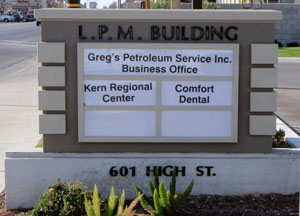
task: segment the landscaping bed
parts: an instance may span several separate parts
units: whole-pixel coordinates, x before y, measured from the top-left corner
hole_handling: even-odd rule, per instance
[[[256,196],[252,195],[242,196],[217,196],[203,195],[195,197],[189,197],[185,202],[182,207],[178,208],[178,215],[183,216],[243,216],[277,216],[299,215],[298,212],[299,194],[288,195],[271,194],[267,195],[262,195]],[[1,194],[0,199],[0,216],[21,216],[25,215],[26,210],[16,211],[5,211],[5,198],[4,194]],[[140,216],[149,214],[143,213],[141,206],[139,204],[138,211]]]

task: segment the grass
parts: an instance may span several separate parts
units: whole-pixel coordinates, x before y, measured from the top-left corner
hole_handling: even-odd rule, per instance
[[[36,148],[43,148],[43,138],[41,138],[36,146]]]
[[[284,48],[279,48],[278,57],[296,57],[300,58],[300,47],[282,47]]]

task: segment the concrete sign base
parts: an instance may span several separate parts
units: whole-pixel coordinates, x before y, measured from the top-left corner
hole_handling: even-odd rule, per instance
[[[149,182],[152,178],[153,171],[156,167],[167,186],[175,167],[178,175],[177,184],[178,193],[182,193],[192,179],[196,182],[191,195],[211,194],[226,195],[240,195],[252,193],[271,193],[290,194],[298,192],[299,186],[299,166],[300,150],[277,150],[269,154],[209,154],[205,153],[189,154],[79,154],[23,153],[7,153],[5,162],[6,196],[6,209],[30,208],[35,205],[48,186],[55,183],[59,176],[62,182],[80,181],[91,189],[97,184],[103,197],[107,197],[112,185],[116,188],[116,193],[120,195],[122,188],[126,189],[126,198],[131,199],[137,195],[133,187],[134,182],[149,195]]]

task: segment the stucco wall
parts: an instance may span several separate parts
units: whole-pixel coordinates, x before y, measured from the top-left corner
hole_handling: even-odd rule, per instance
[[[262,9],[268,9],[279,10],[283,12],[283,19],[275,25],[275,39],[282,43],[284,47],[285,46],[289,43],[294,42],[298,42],[296,43],[300,44],[300,4],[264,4]],[[215,5],[221,6],[222,9],[239,9],[242,7],[238,4],[217,4]],[[253,7],[258,7],[258,5]]]

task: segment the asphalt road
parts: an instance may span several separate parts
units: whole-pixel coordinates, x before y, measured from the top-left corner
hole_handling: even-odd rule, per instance
[[[40,40],[40,27],[36,27],[35,22],[29,22],[27,23],[1,23],[0,26],[0,81],[17,73],[19,68],[22,69],[22,65],[26,65],[34,59],[36,58],[36,51],[37,44]]]

